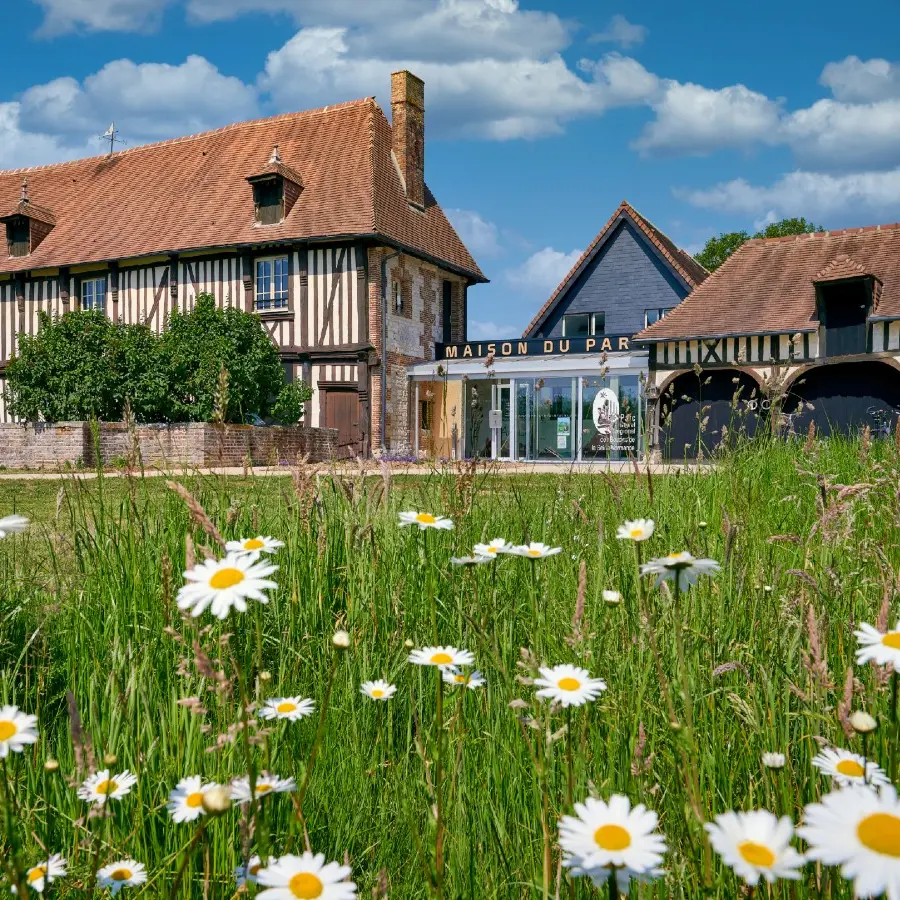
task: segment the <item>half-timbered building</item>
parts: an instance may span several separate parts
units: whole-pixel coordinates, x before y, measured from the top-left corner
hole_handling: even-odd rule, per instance
[[[900,225],[885,225],[747,242],[663,319],[640,333],[636,339],[649,350],[648,396],[651,445],[657,456],[690,457],[716,448],[727,435],[752,434],[775,414],[788,433],[805,434],[812,422],[820,434],[868,429],[874,434],[894,431],[900,411]]]
[[[173,309],[190,309],[199,293],[211,292],[220,305],[234,305],[256,314],[283,358],[287,379],[303,378],[314,390],[306,424],[338,428],[345,453],[408,452],[412,441],[406,365],[434,357],[435,346],[465,339],[467,287],[486,280],[424,181],[424,85],[408,71],[392,75],[390,123],[373,97],[322,108],[227,126],[218,130],[85,159],[28,169],[0,172],[0,228],[4,228],[8,252],[0,255],[0,370],[15,352],[18,334],[36,332],[40,310],[56,315],[78,308],[102,308],[111,318],[163,329]]]
[[[417,447],[431,454],[477,456],[503,460],[581,461],[618,460],[641,455],[644,445],[644,384],[648,369],[648,352],[631,341],[634,334],[666,315],[708,276],[705,269],[627,202],[623,201],[528,325],[522,336],[440,345],[436,362],[412,365],[409,372],[419,401],[415,406]]]

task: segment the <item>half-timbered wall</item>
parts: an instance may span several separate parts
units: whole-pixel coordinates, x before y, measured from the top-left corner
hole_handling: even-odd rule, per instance
[[[811,360],[820,357],[818,335],[813,333],[758,335],[726,338],[660,342],[656,346],[655,369],[675,369],[698,364],[706,368],[719,365],[728,366],[757,363],[780,363]]]
[[[900,350],[900,321],[876,321],[871,324],[871,347],[873,352],[893,351]]]

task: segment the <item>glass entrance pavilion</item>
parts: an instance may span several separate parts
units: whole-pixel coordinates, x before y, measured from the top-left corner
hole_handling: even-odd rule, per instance
[[[645,352],[605,353],[602,360],[593,354],[493,360],[488,369],[482,361],[457,359],[414,365],[409,370],[415,397],[413,431],[415,454],[448,458],[479,458],[506,461],[551,461],[565,463],[626,460],[643,454],[644,386],[647,360]]]

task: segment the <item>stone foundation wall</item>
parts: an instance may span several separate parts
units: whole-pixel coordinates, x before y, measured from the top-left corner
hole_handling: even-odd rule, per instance
[[[336,429],[293,427],[263,427],[193,423],[169,425],[136,425],[130,433],[125,423],[101,423],[96,441],[88,422],[62,422],[56,423],[0,424],[0,465],[9,468],[60,468],[96,465],[98,453],[103,464],[114,464],[129,457],[136,445],[145,466],[177,465],[204,466],[243,466],[248,460],[254,465],[273,465],[294,464],[299,457],[309,455],[310,461],[326,461],[333,458],[337,440]]]

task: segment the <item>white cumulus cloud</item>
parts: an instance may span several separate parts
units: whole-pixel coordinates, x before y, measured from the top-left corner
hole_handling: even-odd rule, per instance
[[[92,32],[105,31],[153,31],[158,28],[164,9],[175,0],[35,0],[44,11],[45,16],[39,32],[43,36],[53,36],[77,30]]]
[[[881,58],[875,58],[865,61],[852,54],[841,61],[828,63],[824,68],[819,79],[821,84],[830,88],[835,100],[848,103],[864,103],[892,99],[900,99],[900,63],[893,63]]]
[[[486,220],[477,212],[470,210],[451,208],[444,211],[463,242],[476,257],[481,256],[490,257],[499,255],[502,251],[499,240],[499,231],[496,224]]]
[[[519,267],[507,270],[504,277],[508,283],[522,291],[533,295],[548,296],[552,293],[584,252],[576,249],[566,253],[548,246],[534,253]]]
[[[593,43],[606,42],[618,44],[624,48],[629,48],[643,43],[649,30],[644,26],[629,22],[624,15],[616,14],[612,18],[604,30],[590,36],[588,40]]]

